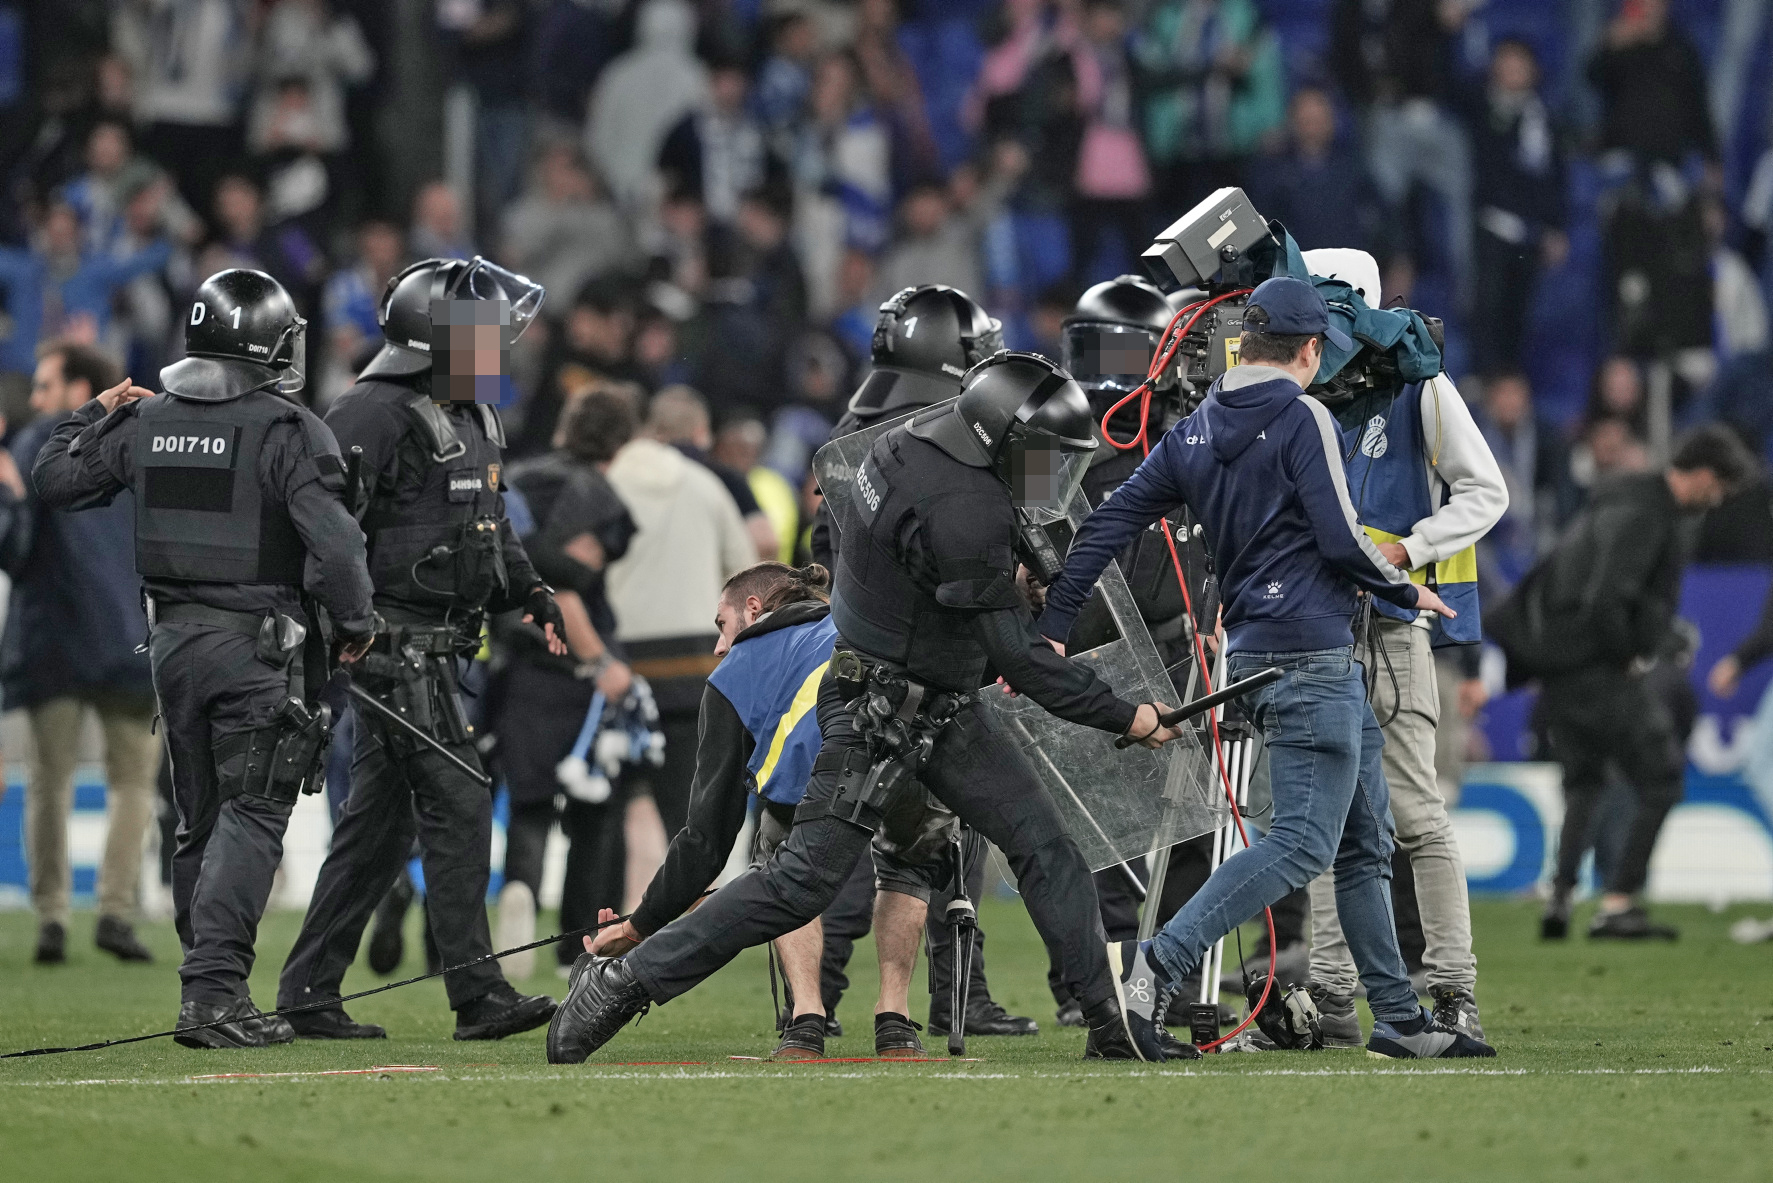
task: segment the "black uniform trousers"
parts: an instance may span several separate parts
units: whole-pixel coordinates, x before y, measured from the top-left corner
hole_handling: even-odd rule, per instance
[[[214,746],[226,736],[268,725],[288,694],[288,675],[256,658],[256,639],[231,630],[190,623],[163,623],[154,627],[149,645],[152,671],[169,753],[178,825],[171,872],[176,927],[185,955],[180,968],[182,1001],[224,1005],[247,995],[258,924],[270,895],[292,806],[237,792],[247,758],[244,750],[218,766]]]
[[[469,961],[493,952],[485,904],[489,881],[492,793],[429,748],[423,747],[376,716],[359,711],[351,787],[299,935],[280,978],[279,1006],[294,1006],[340,997],[344,974],[355,959],[364,927],[411,855],[415,834],[420,846],[431,935],[446,966]],[[505,984],[497,963],[489,961],[444,976],[450,1006],[457,1009]],[[459,758],[476,767],[479,759],[471,744],[449,747]],[[385,699],[385,687],[366,679],[365,686]]]
[[[1684,758],[1669,710],[1650,691],[1646,681],[1615,667],[1597,667],[1544,680],[1541,702],[1554,757],[1562,764],[1565,811],[1554,883],[1563,888],[1575,887],[1583,855],[1593,843],[1599,807],[1609,794],[1608,767],[1615,767],[1632,790],[1635,797],[1626,837],[1603,886],[1604,891],[1634,894],[1643,888],[1657,837],[1670,810],[1682,799]]]
[[[1065,982],[1087,1007],[1114,996],[1097,903],[1086,862],[1019,749],[995,728],[984,706],[975,702],[939,733],[930,758],[918,775],[926,787],[969,825],[1005,852],[1037,930],[1059,949]],[[829,907],[871,845],[871,830],[827,816],[797,824],[772,860],[728,884],[695,911],[663,928],[626,957],[628,966],[655,1001],[664,1002],[691,989],[744,950],[799,928]],[[866,746],[829,675],[821,686],[817,710],[825,754],[862,750]],[[836,772],[814,772],[804,799],[809,802],[830,801],[839,789]]]

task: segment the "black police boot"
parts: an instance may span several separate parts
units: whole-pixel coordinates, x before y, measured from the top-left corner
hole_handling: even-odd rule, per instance
[[[152,954],[139,939],[134,929],[128,922],[113,916],[101,916],[98,921],[94,942],[98,948],[111,953],[126,962],[151,963],[154,959]]]
[[[1592,939],[1655,940],[1675,941],[1679,936],[1678,929],[1653,922],[1641,906],[1633,905],[1621,911],[1597,913],[1588,930],[1588,936]]]
[[[580,1063],[615,1036],[628,1022],[650,1010],[651,1000],[642,985],[627,968],[624,959],[581,954],[572,966],[567,997],[556,1011],[547,1036],[547,1061],[557,1064]]]
[[[367,951],[367,960],[370,970],[381,976],[391,976],[398,968],[404,956],[404,921],[414,895],[414,887],[404,869],[377,906],[374,914],[373,927]]]
[[[40,924],[34,958],[36,964],[63,964],[66,959],[66,932],[64,926],[57,922],[50,921]]]
[[[489,993],[458,1008],[456,1027],[452,1037],[457,1041],[497,1040],[542,1026],[552,1018],[558,1008],[555,1000],[545,995],[529,996],[520,994],[507,984],[503,984]]]
[[[983,999],[969,999],[965,1031],[966,1035],[997,1036],[1017,1036],[1038,1034],[1039,1027],[1033,1018],[1011,1015],[997,1002],[987,997]],[[939,1008],[933,1000],[927,1030],[934,1037],[946,1037],[949,1032],[947,1006]]]
[[[294,1041],[294,1031],[282,1018],[263,1015],[249,1000],[242,998],[226,1004],[186,1002],[181,1005],[174,1040],[184,1047],[227,1049],[257,1048]]]
[[[1112,998],[1085,1011],[1084,1017],[1089,1028],[1084,1055],[1085,1059],[1142,1061],[1148,1058],[1137,1047],[1118,1002]]]
[[[825,1039],[826,1021],[823,1015],[809,1014],[798,1016],[785,1025],[781,1033],[780,1042],[768,1058],[773,1061],[801,1061],[825,1058]]]
[[[299,1012],[285,1016],[298,1038],[336,1040],[386,1039],[386,1030],[379,1025],[356,1022],[340,1006]]]
[[[925,1059],[927,1054],[918,1036],[918,1025],[906,1015],[888,1012],[875,1015],[875,1053],[879,1058],[900,1059]]]
[[[1203,1058],[1203,1054],[1198,1047],[1177,1037],[1164,1025],[1158,1024],[1155,1029],[1158,1046],[1162,1050],[1165,1060],[1197,1060]]]

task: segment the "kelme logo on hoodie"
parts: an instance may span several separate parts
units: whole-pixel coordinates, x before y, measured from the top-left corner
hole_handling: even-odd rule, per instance
[[[1272,581],[1267,584],[1263,599],[1274,600],[1284,598],[1284,594],[1281,581]]]

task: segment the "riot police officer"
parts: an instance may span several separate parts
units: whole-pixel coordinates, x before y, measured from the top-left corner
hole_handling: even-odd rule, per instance
[[[299,936],[281,975],[279,998],[284,1007],[335,999],[371,914],[410,854],[415,832],[421,849],[431,930],[445,965],[461,964],[493,952],[485,909],[490,857],[491,797],[485,780],[469,774],[479,760],[456,684],[461,661],[478,649],[484,615],[521,608],[562,655],[564,626],[550,588],[539,578],[505,515],[501,477],[502,426],[496,407],[512,343],[534,317],[544,295],[540,287],[477,257],[471,260],[427,259],[393,277],[377,310],[386,343],[326,419],[360,469],[361,510],[377,609],[389,623],[357,673],[363,687],[429,734],[456,759],[415,741],[373,714],[359,711],[351,788]],[[551,997],[518,995],[490,960],[444,977],[459,1039],[499,1039],[546,1023],[555,1008]],[[298,1033],[313,1038],[376,1038],[386,1034],[333,1006],[294,1017]]]
[[[748,947],[795,929],[825,908],[864,852],[881,814],[914,777],[1007,855],[1037,929],[1061,950],[1066,985],[1081,1002],[1091,1030],[1086,1056],[1163,1059],[1147,1032],[1136,1043],[1120,1002],[1122,986],[1109,967],[1088,866],[1020,749],[999,729],[976,693],[990,666],[1011,686],[1062,718],[1158,746],[1180,734],[1157,723],[1161,705],[1125,703],[1085,665],[1064,659],[1038,637],[1014,583],[1021,516],[1039,505],[1058,507],[1076,488],[1093,441],[1084,394],[1064,372],[1037,355],[1002,352],[972,369],[959,400],[884,431],[852,478],[856,496],[844,504],[832,616],[840,637],[816,703],[823,744],[790,835],[769,864],[746,873],[622,959],[583,955],[575,964],[568,997],[550,1028],[547,1052],[552,1062],[580,1062],[650,1005],[681,995]]]
[[[194,1047],[258,1047],[295,1038],[289,1022],[257,1011],[247,990],[256,930],[282,855],[282,840],[298,790],[318,788],[329,714],[312,700],[319,679],[306,676],[303,650],[324,636],[308,595],[324,607],[347,662],[358,659],[376,630],[362,536],[341,499],[345,474],[333,434],[318,418],[286,398],[302,389],[305,323],[278,281],[258,271],[230,269],[201,284],[187,320],[187,357],[163,370],[161,396],[125,383],[95,398],[55,431],[37,459],[33,477],[46,504],[77,510],[105,505],[127,488],[136,500],[136,566],[144,579],[153,677],[170,753],[179,829],[172,874],[176,927],[184,948],[178,1043]]]

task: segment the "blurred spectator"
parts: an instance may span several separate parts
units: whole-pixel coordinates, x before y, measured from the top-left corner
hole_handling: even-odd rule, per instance
[[[688,114],[705,104],[709,87],[707,70],[692,52],[696,34],[696,12],[683,0],[645,0],[637,18],[634,47],[614,59],[601,75],[594,90],[586,132],[589,154],[616,201],[631,212],[639,212],[653,196],[659,151],[668,133]]]
[[[794,240],[804,264],[812,313],[823,320],[840,310],[841,271],[845,249],[876,252],[889,240],[892,191],[891,137],[873,108],[858,93],[858,65],[848,53],[836,53],[821,59],[814,74],[806,116],[792,145],[791,174],[794,187]]]
[[[345,119],[344,88],[367,81],[375,69],[375,59],[352,15],[331,13],[327,0],[275,0],[266,14],[260,33],[255,70],[258,86],[249,119],[248,141],[255,152],[268,153],[283,144],[300,143],[316,153],[335,154],[348,146],[349,134]],[[293,114],[284,93],[286,84],[300,79],[303,97],[299,117],[303,125],[300,129],[289,126]]]
[[[1344,93],[1361,112],[1370,168],[1381,195],[1394,210],[1401,210],[1417,182],[1436,192],[1445,208],[1450,269],[1455,280],[1465,286],[1472,280],[1471,161],[1463,129],[1442,104],[1454,71],[1452,32],[1463,24],[1472,2],[1464,0],[1338,0],[1332,18],[1329,60]]]
[[[748,194],[741,202],[735,234],[710,233],[709,284],[697,319],[687,328],[688,350],[697,360],[692,368],[695,384],[722,409],[744,404],[773,407],[785,399],[785,354],[807,315],[806,285],[788,235],[787,195],[766,189]]]
[[[1621,354],[1614,354],[1604,359],[1595,371],[1582,417],[1584,427],[1606,418],[1618,419],[1626,423],[1633,433],[1641,437],[1647,430],[1648,423],[1644,371],[1637,359]]]
[[[1587,76],[1600,95],[1603,113],[1599,148],[1629,152],[1638,162],[1680,164],[1693,152],[1714,163],[1720,155],[1715,132],[1710,119],[1703,62],[1692,42],[1669,22],[1667,0],[1633,0],[1620,6],[1606,33],[1605,43],[1588,62]]]
[[[143,129],[142,144],[148,155],[176,168],[176,179],[185,200],[192,208],[206,209],[224,171],[237,165],[242,140],[240,127],[244,96],[254,60],[251,41],[254,0],[119,0],[114,29],[114,47],[128,63],[133,77],[134,115]]]
[[[563,318],[558,332],[551,336],[540,383],[520,406],[514,430],[509,430],[508,454],[515,458],[538,455],[550,450],[563,408],[577,395],[599,383],[630,381],[641,377],[631,358],[631,341],[636,323],[631,297],[616,283],[593,282],[579,292]]]
[[[108,252],[122,231],[125,186],[138,192],[141,176],[159,174],[153,164],[135,156],[130,132],[122,122],[104,119],[95,124],[86,141],[85,169],[61,189],[61,199],[74,209],[83,227],[88,248]],[[164,203],[163,210],[172,232],[179,237],[187,237],[197,229],[196,217],[184,203],[175,198]]]
[[[97,714],[104,740],[108,826],[98,881],[98,944],[126,961],[152,960],[134,933],[145,830],[153,816],[161,742],[153,735],[154,695],[146,657],[136,649],[146,630],[134,564],[134,504],[127,492],[103,509],[79,514],[45,509],[20,479],[56,426],[121,377],[112,361],[87,346],[51,340],[39,352],[31,404],[40,417],[16,437],[0,477],[22,506],[0,546],[5,571],[14,581],[0,653],[0,679],[7,708],[27,710],[34,739],[26,829],[31,898],[39,923],[37,961],[63,961],[71,891],[68,830],[83,719],[88,707]]]
[[[1134,128],[1134,83],[1125,16],[1119,0],[1084,0],[1080,53],[1075,54],[1077,109],[1084,125],[1074,176],[1075,195],[1070,213],[1073,280],[1119,272],[1144,248],[1147,216],[1145,200],[1151,191],[1151,178],[1140,139]],[[1107,266],[1097,267],[1104,231],[1112,231],[1119,240],[1110,250]]]
[[[391,223],[372,219],[358,228],[355,264],[335,271],[326,282],[323,295],[324,318],[339,379],[349,379],[333,393],[341,392],[384,341],[377,313],[385,288],[404,262],[404,247],[399,229]]]
[[[414,198],[413,221],[409,236],[411,252],[417,258],[470,258],[476,253],[471,237],[465,232],[459,197],[448,182],[437,180],[422,186]]]
[[[170,244],[161,238],[122,259],[85,248],[79,219],[71,206],[58,202],[48,209],[34,245],[29,248],[0,247],[0,283],[5,289],[5,312],[11,323],[11,331],[0,343],[0,372],[30,374],[37,365],[35,353],[39,340],[65,336],[87,345],[97,342],[105,331],[117,291],[137,276],[161,269],[171,256]]]
[[[667,194],[659,205],[656,223],[647,228],[648,273],[651,278],[675,290],[686,316],[692,312],[695,301],[705,293],[708,282],[708,231],[706,213],[699,198],[688,194]]]
[[[632,360],[642,386],[654,390],[687,381],[689,372],[687,362],[679,343],[678,325],[672,314],[649,302],[641,308],[633,335]]]
[[[898,41],[899,14],[897,0],[858,0],[854,52],[861,67],[864,88],[880,112],[888,121],[892,135],[896,188],[937,174],[941,165],[930,127],[923,93],[913,64]]]
[[[533,171],[531,189],[504,211],[501,242],[505,263],[545,286],[553,300],[567,298],[590,281],[626,266],[635,258],[635,247],[626,220],[601,191],[575,144],[558,140],[543,145]]]
[[[192,269],[188,245],[202,234],[202,225],[180,199],[169,178],[156,167],[140,159],[127,167],[116,188],[121,214],[108,247],[111,257],[123,263],[165,239],[173,249],[167,265],[138,273],[123,286],[113,301],[115,316],[99,338],[106,352],[123,359],[127,372],[156,375],[180,343],[177,339],[182,306],[175,311],[175,290]]]
[[[1721,362],[1746,354],[1760,353],[1769,346],[1768,310],[1761,289],[1749,264],[1727,243],[1728,213],[1721,198],[1707,194],[1701,205],[1707,238],[1711,251],[1711,275],[1713,291],[1714,342],[1716,358]]]
[[[531,4],[526,0],[476,0],[469,4],[439,4],[438,12],[454,54],[455,77],[473,91],[475,116],[473,141],[475,158],[473,228],[487,239],[498,224],[498,212],[518,193],[528,152],[530,79],[527,72]]]
[[[878,317],[879,300],[873,298],[876,286],[874,259],[864,251],[854,248],[845,251],[839,267],[836,303],[839,310],[831,319],[831,329],[853,359],[865,359],[870,356],[873,331]]]
[[[1539,68],[1535,53],[1525,41],[1504,38],[1493,49],[1485,86],[1474,83],[1455,90],[1456,105],[1470,140],[1474,173],[1475,243],[1475,295],[1473,323],[1478,368],[1486,370],[1520,366],[1525,323],[1541,266],[1560,267],[1569,253],[1565,201],[1567,179],[1554,124],[1538,92]]]
[[[789,11],[774,18],[768,54],[758,72],[756,85],[751,95],[751,109],[770,139],[774,151],[785,160],[793,155],[796,132],[813,87],[814,61],[818,48],[818,29],[806,12]]]
[[[707,612],[727,578],[755,562],[758,553],[733,500],[717,476],[663,441],[685,434],[681,420],[693,403],[674,393],[654,398],[643,432],[619,451],[607,476],[639,527],[626,555],[606,570],[607,595],[617,621],[617,638],[626,651],[633,673],[649,678],[667,741],[663,767],[644,770],[668,838],[684,826],[695,762],[698,708],[706,676],[714,667],[714,634]]]
[[[1029,168],[1028,154],[1014,141],[1004,141],[994,148],[992,173],[979,185],[971,169],[963,166],[947,186],[928,181],[913,187],[900,204],[901,235],[884,253],[877,269],[874,287],[876,305],[904,287],[922,284],[946,284],[971,294],[983,290],[979,236],[998,211],[1016,180]]]
[[[529,71],[545,116],[574,130],[583,127],[590,90],[619,47],[623,5],[609,0],[546,0],[541,4],[533,43],[534,67]]]
[[[703,108],[685,115],[667,134],[661,146],[657,163],[666,191],[693,195],[699,198],[711,222],[723,227],[736,221],[740,196],[764,184],[767,165],[764,132],[745,106],[749,79],[739,63],[718,63],[709,73],[709,100]]]
[[[1280,220],[1304,250],[1336,246],[1355,247],[1380,256],[1384,217],[1382,204],[1357,150],[1337,135],[1336,112],[1328,92],[1318,87],[1305,85],[1296,91],[1289,106],[1287,147],[1256,158],[1248,167],[1245,188],[1256,208],[1266,217]]]
[[[1536,412],[1527,375],[1516,369],[1487,375],[1482,384],[1483,400],[1477,423],[1503,473],[1508,492],[1508,510],[1481,545],[1490,552],[1502,578],[1511,585],[1521,577],[1569,514],[1568,459],[1559,428]]]
[[[715,439],[707,401],[689,386],[667,387],[655,395],[650,405],[648,431],[655,439],[670,444],[684,455],[704,466],[718,478],[737,507],[747,531],[755,546],[757,560],[767,559],[777,551],[778,540],[771,521],[752,492],[745,469],[731,467],[715,459],[712,454]]]
[[[800,531],[797,490],[781,474],[760,463],[769,434],[761,420],[748,413],[741,412],[729,418],[715,436],[708,460],[726,484],[724,473],[740,473],[776,546],[765,552],[763,531],[747,519],[762,558],[788,562],[792,559]]]
[[[1146,15],[1134,47],[1144,93],[1142,123],[1146,152],[1157,174],[1157,190],[1181,212],[1218,187],[1241,184],[1242,164],[1285,119],[1285,85],[1280,49],[1254,0],[1160,0]]]
[[[294,220],[273,224],[266,215],[261,187],[248,176],[237,173],[224,176],[215,191],[216,241],[227,249],[234,261],[232,265],[258,269],[272,275],[288,289],[298,308],[306,312],[315,311],[328,260],[306,228]]]

